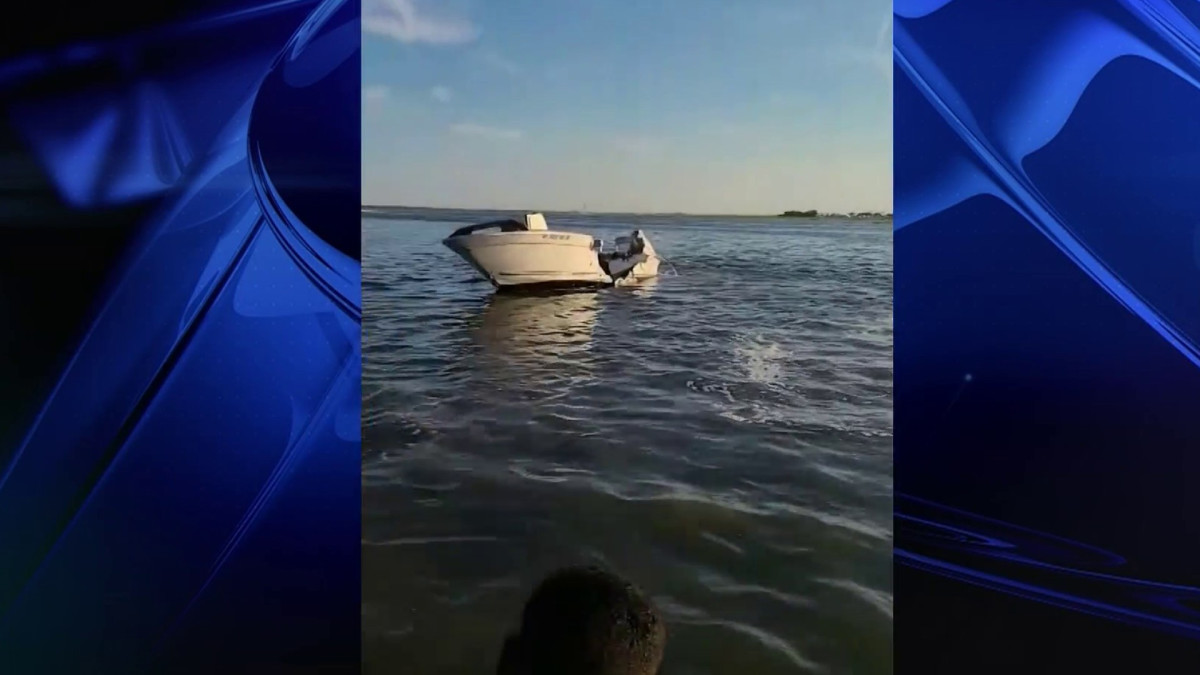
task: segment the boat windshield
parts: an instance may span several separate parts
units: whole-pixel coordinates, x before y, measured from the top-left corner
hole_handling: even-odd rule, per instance
[[[450,238],[468,235],[480,231],[490,229],[498,229],[503,232],[524,231],[527,229],[524,223],[511,219],[498,220],[475,224],[463,227],[453,232],[450,236]]]

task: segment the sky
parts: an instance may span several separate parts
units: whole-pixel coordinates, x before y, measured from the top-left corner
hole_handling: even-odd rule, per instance
[[[892,211],[891,0],[363,0],[363,204],[556,211],[728,214],[767,214],[814,208],[823,212]]]

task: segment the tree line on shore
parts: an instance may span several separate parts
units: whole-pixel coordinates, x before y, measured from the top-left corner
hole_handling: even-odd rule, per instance
[[[815,210],[807,210],[805,211],[786,211],[778,217],[801,218],[837,218],[860,219],[892,219],[892,213],[870,212],[832,213],[822,213]]]

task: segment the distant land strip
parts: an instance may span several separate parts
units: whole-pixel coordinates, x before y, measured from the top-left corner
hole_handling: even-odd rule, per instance
[[[838,218],[859,219],[882,220],[890,220],[894,217],[892,213],[870,212],[856,212],[843,214],[839,213],[823,213],[816,210],[809,210],[805,211],[786,211],[777,217],[798,218]]]

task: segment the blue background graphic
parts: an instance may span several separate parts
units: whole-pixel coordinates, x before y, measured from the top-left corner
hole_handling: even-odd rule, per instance
[[[0,95],[4,105],[0,305],[4,416],[0,430],[0,672],[9,673],[264,672],[357,672],[359,659],[360,381],[359,197],[360,129],[359,4],[345,0],[160,4],[126,16],[110,7],[31,8],[49,28],[6,40],[0,65]]]
[[[895,9],[895,308],[896,670],[902,672],[1052,671],[1175,672],[1200,658],[1200,289],[1200,7],[1195,0],[929,1],[896,0]]]

